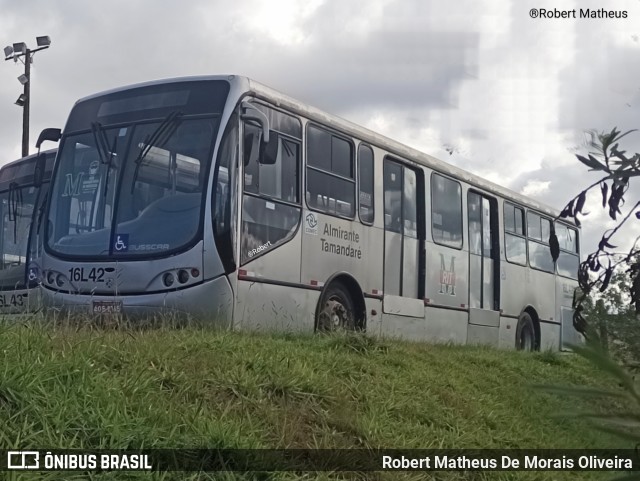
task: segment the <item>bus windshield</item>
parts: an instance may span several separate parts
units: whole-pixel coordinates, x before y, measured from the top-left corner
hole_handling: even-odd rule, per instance
[[[12,290],[26,287],[26,266],[29,262],[38,252],[36,246],[37,241],[33,233],[33,227],[42,206],[55,156],[55,151],[51,151],[46,154],[46,162],[40,187],[35,185],[36,157],[25,158],[3,167],[0,171],[0,221],[2,226],[0,234],[0,290]]]
[[[2,221],[1,255],[2,259],[0,267],[0,286],[5,289],[15,289],[23,285],[25,280],[25,265],[27,261],[27,255],[29,234],[38,192],[35,187],[21,187],[17,184],[12,184],[11,189],[0,193],[0,200],[2,212],[1,223]]]
[[[89,257],[112,256],[130,258],[164,254],[188,247],[195,241],[201,225],[201,211],[210,161],[228,86],[224,81],[192,81],[135,88],[88,100],[77,105],[72,112],[67,125],[67,131],[76,130],[64,135],[52,190],[46,246],[54,252],[71,257]]]

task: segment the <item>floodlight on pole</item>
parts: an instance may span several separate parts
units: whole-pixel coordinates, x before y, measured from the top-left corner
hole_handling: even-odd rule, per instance
[[[4,48],[5,60],[14,60],[14,62],[21,60],[24,65],[24,73],[17,78],[24,87],[24,92],[18,99],[15,104],[23,108],[22,156],[25,157],[29,155],[29,121],[30,99],[30,67],[32,62],[32,58],[35,52],[48,48],[51,44],[51,40],[49,36],[41,36],[36,37],[37,47],[33,50],[28,48],[25,42],[18,42]]]
[[[50,46],[51,42],[50,37],[48,36],[39,36],[41,37],[36,37],[37,45],[40,47],[46,46],[46,47]]]
[[[24,54],[22,55],[26,54],[27,48],[26,43],[22,42],[18,42],[20,43],[14,43],[13,46],[12,46],[15,53]]]

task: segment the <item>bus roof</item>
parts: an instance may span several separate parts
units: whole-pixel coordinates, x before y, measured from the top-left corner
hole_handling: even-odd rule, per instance
[[[0,170],[14,165],[18,165],[25,162],[38,157],[39,153],[35,153],[28,156],[18,159],[9,162],[1,166],[0,165]],[[51,149],[44,151],[39,152],[48,156],[53,154],[54,158],[57,151],[56,147],[55,149]]]
[[[506,199],[527,206],[556,218],[559,214],[559,210],[518,193],[460,168],[454,166],[425,153],[420,151],[335,115],[330,114],[293,98],[274,89],[244,76],[232,75],[212,75],[208,76],[196,76],[162,79],[116,88],[91,95],[78,100],[75,104],[94,98],[129,89],[174,82],[183,81],[226,80],[232,85],[232,94],[235,89],[239,97],[245,93],[253,94],[258,98],[272,102],[279,107],[284,108],[318,123],[348,134],[359,140],[385,150],[401,159],[417,163],[486,191],[492,192]],[[569,224],[574,224],[570,219],[562,219]]]
[[[37,161],[39,154],[33,154],[26,157],[7,163],[0,168],[0,192],[4,192],[16,185],[21,187],[33,185],[35,181],[34,176],[36,169]],[[42,181],[47,182],[50,180],[56,155],[57,149],[51,149],[40,153],[46,156]]]

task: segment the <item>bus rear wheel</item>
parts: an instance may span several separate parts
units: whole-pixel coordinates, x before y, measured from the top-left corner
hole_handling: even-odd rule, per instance
[[[531,352],[536,350],[536,335],[533,321],[530,315],[526,312],[523,312],[519,319],[516,331],[516,348],[519,350],[527,351]]]
[[[316,328],[320,332],[353,331],[356,329],[356,320],[354,314],[354,305],[349,293],[343,285],[338,283],[334,283],[327,287],[321,298],[318,308]]]

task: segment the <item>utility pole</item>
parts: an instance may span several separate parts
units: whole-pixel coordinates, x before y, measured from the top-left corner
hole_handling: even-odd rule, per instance
[[[33,55],[38,51],[49,48],[51,41],[49,36],[36,37],[38,48],[32,50],[23,42],[13,44],[4,48],[5,60],[14,60],[14,62],[22,61],[24,65],[24,74],[19,76],[18,79],[23,86],[23,92],[15,103],[23,108],[22,156],[23,157],[29,156],[29,135],[30,113],[30,82],[31,66]]]
[[[26,82],[24,84],[24,95],[23,116],[22,149],[22,157],[25,157],[29,155],[29,136],[30,114],[30,76],[31,54],[31,50],[27,48],[26,51],[24,64],[25,68],[24,74],[26,78]]]

